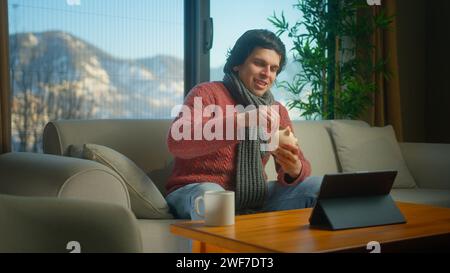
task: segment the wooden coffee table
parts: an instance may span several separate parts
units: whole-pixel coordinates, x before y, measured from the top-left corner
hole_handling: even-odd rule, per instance
[[[222,227],[209,227],[204,225],[202,221],[193,221],[176,223],[171,226],[172,233],[194,240],[192,252],[272,252],[291,253],[314,252],[370,252],[365,248],[370,241],[376,241],[380,243],[382,252],[439,251],[450,251],[450,208],[444,208],[408,203],[396,202],[407,220],[407,224],[401,224],[333,231],[314,228],[309,226],[309,219],[312,209],[303,209],[236,216],[235,225]]]

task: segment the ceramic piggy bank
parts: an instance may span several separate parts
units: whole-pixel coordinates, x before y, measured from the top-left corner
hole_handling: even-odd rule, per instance
[[[288,127],[284,128],[286,129],[281,129],[275,134],[275,138],[279,139],[278,140],[278,145],[277,147],[282,144],[289,144],[295,146],[299,145],[297,144],[298,140],[297,139],[293,134],[290,128]]]

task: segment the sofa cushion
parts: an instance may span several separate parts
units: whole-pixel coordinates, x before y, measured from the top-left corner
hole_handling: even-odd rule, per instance
[[[391,191],[391,195],[395,201],[399,201],[431,205],[443,207],[450,207],[450,190],[434,189],[422,189],[419,188],[415,189],[394,189]]]
[[[392,126],[380,127],[363,127],[350,125],[337,121],[332,121],[332,134],[336,147],[337,153],[343,172],[366,171],[372,171],[393,169],[399,171],[392,187],[397,188],[412,188],[416,187],[414,179],[410,173],[404,160],[397,142],[394,131]]]
[[[118,173],[126,183],[130,194],[131,208],[138,218],[153,219],[153,218],[162,219],[168,219],[173,218],[169,211],[168,205],[161,193],[148,176],[133,162],[125,156],[114,150],[105,146],[93,144],[85,144],[83,148],[83,158],[96,161],[109,167]]]
[[[327,120],[315,121],[305,121],[292,121],[295,136],[298,138],[298,143],[304,155],[309,161],[311,164],[312,171],[311,175],[316,176],[320,176],[331,173],[337,173],[341,171],[331,135],[331,121]],[[349,120],[342,120],[342,122],[358,126],[369,127],[369,125],[363,121]]]

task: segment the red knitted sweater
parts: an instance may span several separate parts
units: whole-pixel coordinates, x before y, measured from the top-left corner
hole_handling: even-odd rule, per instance
[[[239,141],[234,136],[233,140],[228,140],[224,135],[223,140],[194,140],[194,121],[191,125],[191,140],[182,139],[180,140],[175,140],[171,132],[175,122],[182,116],[181,113],[173,122],[171,128],[168,133],[167,142],[169,151],[174,155],[174,167],[166,185],[167,194],[183,186],[191,183],[206,182],[213,182],[218,184],[227,190],[235,190],[236,162],[237,148]],[[185,100],[184,104],[194,113],[194,98],[201,98],[203,108],[209,105],[217,105],[222,109],[223,117],[213,115],[201,118],[201,126],[215,118],[222,118],[224,128],[227,122],[233,122],[235,133],[237,128],[236,121],[236,111],[230,113],[226,111],[226,106],[236,106],[235,101],[221,82],[200,83],[190,91]],[[311,169],[309,161],[303,157],[303,153],[299,150],[298,156],[302,164],[302,169],[300,174],[296,179],[286,180],[289,179],[278,163],[275,167],[278,174],[277,178],[278,182],[286,185],[296,185],[310,175]],[[275,103],[279,106],[280,124],[280,128],[293,127],[285,107],[278,102]],[[263,167],[268,162],[270,154],[263,158]],[[267,174],[263,174],[267,179]]]

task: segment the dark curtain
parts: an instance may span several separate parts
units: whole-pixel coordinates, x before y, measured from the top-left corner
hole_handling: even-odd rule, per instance
[[[9,40],[8,36],[8,11],[7,0],[0,0],[0,154],[12,151],[11,150],[11,123],[10,100],[10,85],[8,44]]]
[[[373,96],[373,106],[370,107],[363,119],[373,126],[378,126],[393,125],[398,141],[403,141],[403,137],[402,114],[399,75],[399,70],[397,49],[397,26],[395,16],[393,21],[386,30],[378,30],[373,34],[372,39],[375,49],[372,55],[372,60],[387,59],[386,69],[390,74],[390,79],[385,79],[381,73],[373,73],[372,78],[376,85],[376,90]],[[390,0],[388,1],[382,1],[382,6],[375,6],[372,10],[375,14],[379,14],[383,8],[388,17],[396,14],[396,0]]]

